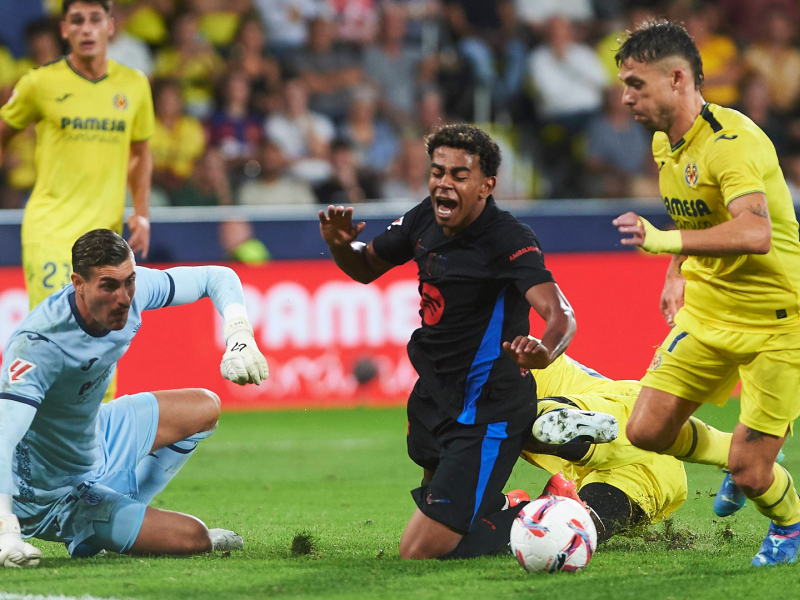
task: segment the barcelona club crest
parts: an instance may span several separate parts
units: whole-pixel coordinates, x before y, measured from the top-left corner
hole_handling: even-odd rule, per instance
[[[113,101],[114,107],[118,110],[123,111],[128,108],[128,100],[126,95],[122,93],[119,93],[114,96]]]
[[[688,185],[693,188],[696,186],[699,177],[697,165],[694,161],[690,161],[685,168],[684,177],[687,184]]]

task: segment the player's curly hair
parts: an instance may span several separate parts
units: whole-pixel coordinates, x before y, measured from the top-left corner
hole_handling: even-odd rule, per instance
[[[482,174],[488,177],[496,177],[501,161],[501,152],[498,146],[487,133],[476,127],[465,124],[452,124],[441,126],[425,138],[428,153],[431,158],[437,147],[450,147],[464,150],[468,153],[479,157]]]
[[[63,0],[62,7],[62,16],[66,15],[71,5],[77,2],[82,1],[91,4],[97,4],[101,6],[107,14],[110,13],[111,5],[111,0]]]
[[[699,90],[703,87],[704,78],[702,60],[694,40],[685,28],[680,23],[663,19],[654,19],[643,22],[634,32],[628,32],[628,37],[624,41],[615,56],[617,66],[629,58],[642,62],[657,61],[669,56],[678,56],[687,60],[693,72],[695,89]]]
[[[74,272],[87,280],[91,278],[93,268],[104,266],[118,266],[133,255],[131,248],[125,240],[118,234],[108,229],[95,229],[84,234],[76,241],[72,248],[72,266]]]

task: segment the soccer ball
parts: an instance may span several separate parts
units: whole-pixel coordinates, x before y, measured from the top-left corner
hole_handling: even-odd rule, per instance
[[[523,568],[529,572],[575,571],[583,568],[589,563],[597,543],[597,535],[595,526],[587,510],[573,499],[557,496],[547,496],[532,501],[521,510],[512,525],[510,536],[510,545],[513,553]]]

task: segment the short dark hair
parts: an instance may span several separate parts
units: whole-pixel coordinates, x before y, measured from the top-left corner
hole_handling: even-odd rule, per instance
[[[616,54],[615,59],[618,67],[627,59],[631,58],[639,62],[646,62],[657,61],[670,56],[678,56],[687,60],[693,72],[695,89],[699,90],[703,87],[704,78],[702,60],[696,45],[690,34],[680,23],[663,19],[654,19],[643,22],[634,32],[629,32],[627,37]]]
[[[62,16],[65,16],[72,5],[78,2],[84,2],[90,4],[97,4],[101,6],[106,13],[110,13],[111,7],[111,0],[63,0],[62,11]]]
[[[93,268],[104,266],[118,266],[132,256],[132,250],[126,241],[119,234],[107,229],[95,229],[84,234],[76,241],[72,248],[72,267],[74,272],[87,280],[91,278]]]
[[[431,157],[436,149],[440,147],[449,147],[464,150],[468,153],[479,157],[482,174],[490,178],[496,176],[501,162],[501,152],[498,146],[486,132],[474,126],[466,124],[450,124],[438,127],[433,133],[425,138],[428,153]]]

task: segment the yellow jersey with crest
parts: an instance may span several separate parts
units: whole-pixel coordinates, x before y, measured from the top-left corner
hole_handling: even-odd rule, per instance
[[[755,192],[765,193],[772,226],[771,250],[765,255],[742,255],[722,257],[691,256],[681,265],[686,281],[684,311],[703,322],[726,330],[777,333],[800,327],[800,242],[798,238],[798,224],[789,190],[784,179],[773,144],[762,130],[750,119],[737,111],[712,104],[706,104],[686,135],[672,147],[664,132],[654,133],[653,154],[659,170],[659,184],[665,207],[680,230],[707,229],[733,219],[726,207],[736,198]],[[680,311],[675,320],[680,323]]]
[[[154,114],[150,87],[145,74],[108,59],[107,75],[97,80],[88,79],[75,71],[66,57],[52,63],[29,71],[18,82],[10,99],[0,110],[0,117],[14,129],[21,130],[36,122],[36,182],[24,214],[22,229],[22,244],[44,242],[57,245],[71,245],[82,234],[97,228],[107,228],[121,233],[131,142],[147,140],[154,132]]]

